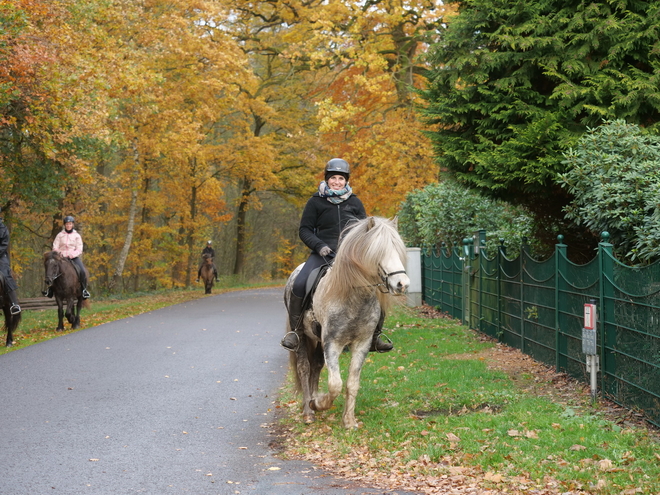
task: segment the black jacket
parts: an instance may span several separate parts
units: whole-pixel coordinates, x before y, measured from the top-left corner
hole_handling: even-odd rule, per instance
[[[308,201],[303,211],[299,229],[299,235],[301,239],[309,248],[318,253],[323,246],[329,246],[332,250],[336,251],[340,233],[349,222],[366,218],[366,212],[364,206],[357,196],[352,195],[346,200],[338,204],[331,203],[317,192]]]

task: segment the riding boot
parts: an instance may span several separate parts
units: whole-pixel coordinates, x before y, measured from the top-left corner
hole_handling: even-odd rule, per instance
[[[21,311],[21,309],[19,305],[19,301],[16,293],[15,290],[12,290],[7,293],[8,297],[12,304],[10,308],[10,313],[13,315],[19,314]]]
[[[50,298],[54,297],[53,296],[53,291],[52,287],[47,287],[47,289],[43,291],[42,292],[43,296]]]
[[[384,322],[385,314],[381,311],[381,316],[374,332],[371,347],[369,352],[390,352],[393,348],[393,343],[387,338],[388,342],[383,341],[381,338],[383,324]]]
[[[289,320],[291,331],[288,332],[281,341],[281,345],[288,350],[295,352],[298,348],[300,342],[300,338],[302,334],[302,328],[300,328],[299,321],[302,314],[304,297],[299,297],[292,293],[289,300],[288,313],[289,311]]]

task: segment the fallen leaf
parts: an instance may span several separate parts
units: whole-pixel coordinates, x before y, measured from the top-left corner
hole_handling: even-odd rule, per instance
[[[520,436],[520,432],[518,430],[512,429],[507,431],[508,435],[512,437],[516,437]]]
[[[446,435],[447,439],[451,442],[460,442],[461,439],[457,436],[452,433],[447,433]]]
[[[484,477],[485,480],[497,483],[503,482],[503,478],[501,474],[495,473],[487,472]]]
[[[273,470],[273,471],[282,469],[279,467],[274,466],[267,469],[269,470]]]
[[[569,450],[573,451],[577,451],[586,450],[586,447],[582,445],[576,444],[575,444],[569,448],[571,449]]]

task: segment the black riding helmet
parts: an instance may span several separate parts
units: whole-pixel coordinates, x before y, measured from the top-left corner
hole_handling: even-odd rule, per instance
[[[63,220],[63,224],[65,224],[69,222],[75,222],[75,220],[73,216],[67,215],[69,216],[65,216]]]
[[[324,179],[327,181],[331,176],[336,175],[342,175],[348,182],[350,174],[350,166],[348,162],[342,159],[338,158],[333,158],[327,162],[325,168]]]

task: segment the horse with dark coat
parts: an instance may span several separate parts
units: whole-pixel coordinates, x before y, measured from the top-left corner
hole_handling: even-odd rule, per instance
[[[55,331],[60,331],[64,330],[64,323],[63,319],[65,315],[68,322],[72,325],[72,329],[76,329],[80,327],[80,312],[86,300],[82,294],[82,288],[77,270],[74,264],[70,259],[63,257],[56,251],[51,251],[44,254],[45,280],[46,285],[53,290],[58,309],[58,325]],[[86,271],[87,279],[89,276]]]

